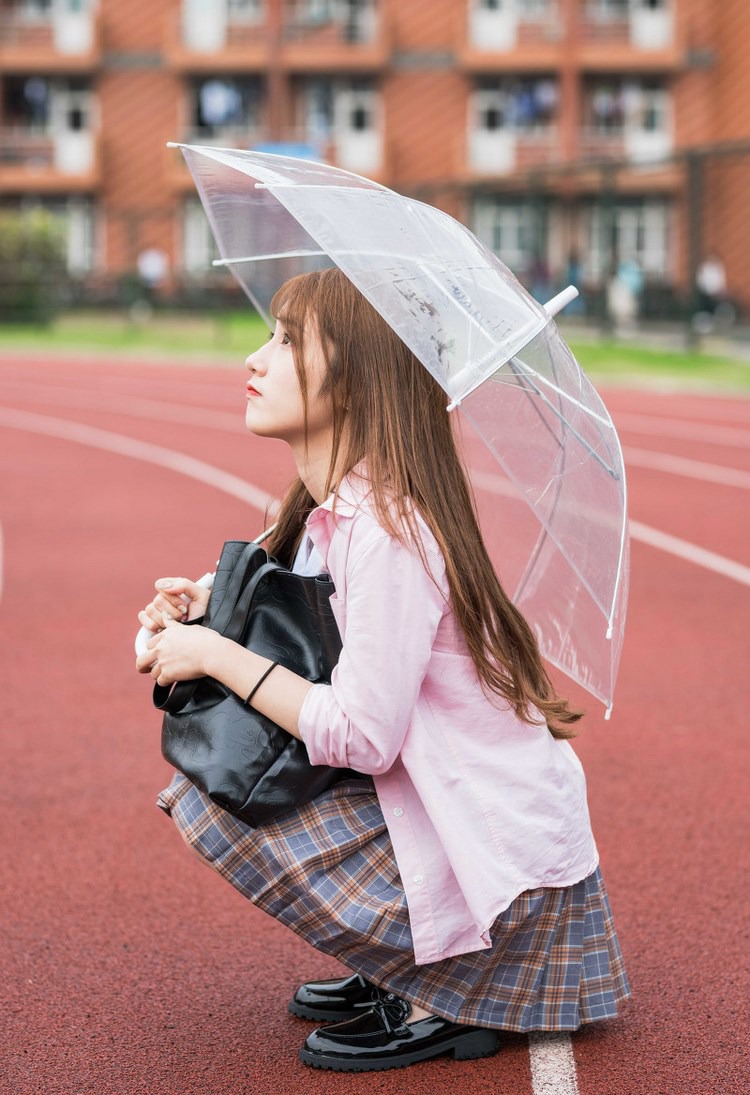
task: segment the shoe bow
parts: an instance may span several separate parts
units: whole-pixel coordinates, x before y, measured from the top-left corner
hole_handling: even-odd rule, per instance
[[[377,1014],[387,1034],[392,1034],[403,1025],[411,1010],[410,1004],[392,993],[387,993],[374,1000],[370,1009]]]

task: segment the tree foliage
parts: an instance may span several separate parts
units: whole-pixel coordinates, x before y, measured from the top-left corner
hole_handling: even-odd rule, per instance
[[[64,227],[54,215],[42,208],[18,212],[0,211],[0,322],[49,322],[66,297],[70,287],[70,277],[67,269]]]

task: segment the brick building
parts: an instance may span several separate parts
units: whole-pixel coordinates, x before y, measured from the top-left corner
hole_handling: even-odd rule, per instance
[[[133,273],[143,252],[163,257],[167,287],[203,278],[211,252],[208,230],[180,154],[165,147],[168,140],[242,147],[288,148],[338,164],[433,202],[463,220],[540,294],[570,275],[595,291],[616,259],[635,257],[649,283],[667,293],[686,294],[701,254],[720,252],[736,299],[750,308],[750,248],[745,227],[750,158],[733,143],[750,137],[750,29],[745,0],[127,0],[0,0],[0,207],[44,204],[66,224],[69,265],[95,284]],[[704,158],[701,150],[718,144],[717,158]]]

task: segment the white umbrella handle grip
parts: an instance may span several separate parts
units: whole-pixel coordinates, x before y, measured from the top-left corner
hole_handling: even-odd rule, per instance
[[[138,657],[148,650],[148,643],[154,636],[154,632],[144,626],[138,631],[135,640],[135,652]],[[211,572],[203,575],[195,584],[211,589],[213,585],[214,573]],[[185,603],[189,603],[189,598],[184,595],[181,597]]]
[[[553,317],[573,300],[579,296],[579,290],[575,287],[570,285],[545,304],[543,305],[544,309],[550,317]]]

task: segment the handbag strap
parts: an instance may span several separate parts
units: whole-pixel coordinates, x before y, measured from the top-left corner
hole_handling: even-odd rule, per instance
[[[274,572],[287,569],[275,562],[270,560],[257,570],[247,582],[235,606],[230,620],[223,633],[227,637],[237,642],[241,641],[243,631],[251,610],[253,600],[260,584],[268,575]]]
[[[217,588],[215,579],[215,591],[220,595],[215,599],[213,589],[209,602],[209,610],[206,614],[205,625],[225,635],[225,628],[231,619],[249,575],[269,557],[263,548],[253,542],[245,543],[238,558],[230,564],[232,568],[223,591],[221,593],[221,582]],[[217,578],[220,577],[224,556],[229,554],[231,549],[235,549],[242,542],[230,541],[224,546],[217,570]]]

